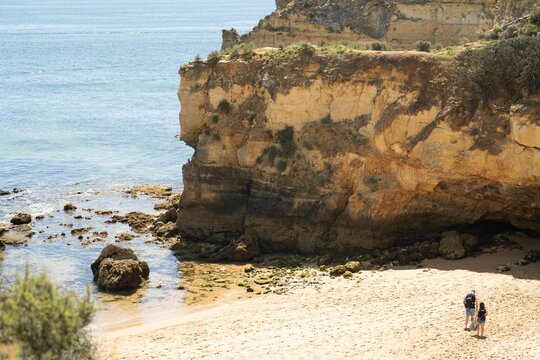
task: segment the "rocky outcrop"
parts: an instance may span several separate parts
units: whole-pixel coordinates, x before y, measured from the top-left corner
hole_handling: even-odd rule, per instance
[[[118,291],[138,289],[149,276],[149,269],[147,263],[139,260],[135,253],[131,249],[109,244],[101,252],[98,258],[91,265],[91,269],[93,273],[94,280],[97,284],[100,290],[109,291]]]
[[[462,258],[467,255],[470,255],[473,251],[479,244],[478,238],[473,235],[467,234],[462,234],[456,231],[449,231],[443,233],[439,246],[439,251],[442,257],[451,260]]]
[[[231,36],[237,32],[229,30],[223,33],[223,49],[240,42],[258,47],[286,45],[305,42],[314,44],[344,42],[369,43],[376,40],[387,42],[395,49],[412,49],[419,40],[427,41],[445,46],[458,44],[465,39],[477,39],[477,31],[491,29],[497,21],[502,22],[521,16],[535,5],[540,5],[538,0],[511,1],[505,0],[412,0],[383,1],[377,0],[357,0],[353,1],[343,0],[326,1],[320,0],[276,1],[277,10],[262,20],[251,32],[231,41]]]
[[[183,239],[226,245],[242,236],[257,239],[261,252],[294,250],[308,253],[337,250],[384,248],[435,236],[457,225],[486,221],[506,222],[521,228],[540,230],[540,204],[533,200],[540,196],[540,73],[540,39],[531,38],[505,41],[483,48],[471,49],[457,55],[408,52],[385,53],[353,51],[342,55],[329,55],[308,46],[298,48],[294,52],[270,50],[214,61],[193,63],[182,68],[179,95],[181,103],[181,139],[196,150],[192,159],[183,169],[184,189],[177,216],[177,226]]]
[[[31,215],[26,213],[16,213],[18,214],[14,215],[10,221],[13,225],[22,225],[31,223],[32,219]]]

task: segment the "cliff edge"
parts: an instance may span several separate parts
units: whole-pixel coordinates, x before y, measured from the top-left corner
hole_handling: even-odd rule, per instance
[[[386,42],[394,49],[413,49],[417,41],[426,41],[443,46],[455,45],[465,41],[478,39],[478,31],[490,29],[496,24],[502,24],[522,16],[536,6],[540,6],[540,0],[521,0],[517,1],[501,0],[338,0],[331,1],[320,0],[276,0],[276,11],[266,17],[249,33],[241,36],[233,29],[223,31],[222,51],[238,44],[245,44],[257,48],[269,46],[273,47],[286,46],[295,43],[325,44],[350,42],[369,43],[376,41]]]
[[[190,63],[182,67],[180,88],[182,140],[195,149],[193,159],[183,167],[184,192],[181,198],[177,226],[183,238],[226,245],[241,238],[256,242],[263,252],[293,250],[307,253],[382,248],[427,238],[458,225],[486,221],[506,222],[520,228],[540,230],[540,111],[540,38],[533,37],[507,40],[434,54],[415,52],[381,52],[340,49],[337,53],[330,47],[292,46],[281,49],[266,49]]]

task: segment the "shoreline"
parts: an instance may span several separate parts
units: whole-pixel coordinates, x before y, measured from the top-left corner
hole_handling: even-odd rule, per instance
[[[540,320],[537,310],[540,305],[540,263],[532,263],[523,267],[513,266],[509,272],[499,273],[494,270],[497,265],[519,260],[524,251],[515,249],[505,249],[495,253],[486,253],[474,258],[455,260],[434,259],[423,261],[423,268],[399,267],[383,271],[363,271],[354,275],[352,279],[325,277],[319,290],[309,287],[294,290],[286,294],[264,294],[254,298],[192,308],[186,315],[178,313],[162,321],[119,329],[96,338],[99,358],[116,359],[143,358],[147,359],[256,358],[274,359],[293,358],[316,358],[325,359],[390,357],[399,359],[496,358],[504,359],[533,358],[540,356]],[[463,298],[472,288],[476,288],[479,301],[485,301],[490,314],[486,326],[486,339],[475,339],[472,333],[463,331],[464,321]],[[539,246],[531,241],[524,241],[524,250]]]

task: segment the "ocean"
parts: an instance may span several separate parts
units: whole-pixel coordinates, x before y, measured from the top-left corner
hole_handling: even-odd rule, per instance
[[[205,0],[100,0],[1,0],[0,5],[0,160],[0,190],[8,190],[14,187],[26,189],[37,202],[74,187],[107,188],[120,185],[139,183],[165,183],[181,189],[181,166],[192,156],[192,150],[177,139],[179,129],[177,92],[179,81],[178,68],[199,53],[202,57],[220,47],[222,29],[233,26],[242,32],[248,31],[276,6],[272,0],[213,1]],[[25,210],[24,204],[6,203],[0,197],[0,221],[11,211]]]
[[[9,282],[28,265],[33,269],[46,271],[61,285],[82,293],[91,280],[89,266],[104,245],[81,246],[74,237],[53,238],[65,230],[58,224],[69,222],[74,226],[92,226],[94,231],[109,231],[108,242],[112,242],[116,233],[129,230],[125,224],[108,225],[100,218],[77,220],[59,209],[70,200],[79,206],[77,214],[86,216],[82,208],[112,209],[121,213],[136,210],[152,212],[155,201],[147,198],[132,199],[125,196],[124,190],[135,184],[167,184],[177,191],[182,191],[181,167],[191,157],[193,150],[179,140],[178,103],[179,67],[199,54],[203,57],[220,47],[222,28],[236,27],[240,32],[247,32],[276,7],[272,0],[150,0],[1,0],[0,5],[0,146],[0,190],[23,189],[20,193],[0,197],[0,223],[8,223],[13,213],[24,211],[47,216],[34,227],[36,234],[26,246],[8,247],[0,264],[0,278]],[[144,237],[129,244],[149,263],[152,271],[149,286],[135,303],[160,303],[174,292],[178,284],[177,262],[169,250],[145,243]]]

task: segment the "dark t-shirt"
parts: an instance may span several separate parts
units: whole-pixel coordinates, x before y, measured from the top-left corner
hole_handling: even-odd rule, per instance
[[[483,321],[485,321],[486,317],[486,311],[485,309],[483,310],[479,310],[478,313],[478,318]]]
[[[475,303],[476,299],[474,294],[470,293],[465,297],[464,303],[466,308],[475,308]],[[467,301],[468,297],[470,300],[471,301]]]

